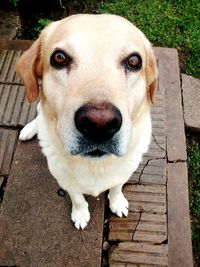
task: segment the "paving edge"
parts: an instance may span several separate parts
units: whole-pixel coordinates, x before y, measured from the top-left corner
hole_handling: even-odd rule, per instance
[[[191,236],[191,231],[189,209],[188,182],[187,164],[186,161],[187,157],[186,148],[186,143],[183,113],[182,98],[180,82],[180,72],[178,62],[178,53],[176,49],[170,48],[166,48],[169,53],[163,53],[163,57],[159,64],[160,74],[160,78],[165,87],[165,94],[166,104],[165,108],[166,114],[166,126],[167,148],[167,199],[168,221],[168,267],[193,267],[193,258]],[[162,53],[162,48],[156,48],[157,54]],[[174,61],[173,72],[169,63]],[[165,79],[166,77],[170,77],[170,79]]]
[[[188,187],[187,164],[184,162],[179,162],[175,163],[167,163],[167,176],[168,180],[167,184],[168,222],[168,266],[171,267],[189,267],[193,266],[193,259],[191,238],[190,229],[189,203],[188,194]]]
[[[159,81],[165,89],[165,98],[166,102],[165,106],[166,122],[167,147],[167,158],[168,162],[178,162],[182,161],[182,162],[186,161],[187,157],[186,148],[186,143],[184,127],[183,109],[182,104],[182,99],[180,83],[180,73],[179,66],[178,53],[176,49],[172,48],[165,48],[155,47],[156,54],[162,59],[158,61],[159,65]],[[173,68],[170,66],[173,62]]]

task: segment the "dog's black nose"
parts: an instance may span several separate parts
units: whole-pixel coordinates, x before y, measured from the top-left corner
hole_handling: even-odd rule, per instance
[[[119,131],[121,127],[122,123],[122,117],[121,113],[118,108],[113,105],[109,103],[89,103],[80,107],[75,113],[75,125],[79,132],[81,133],[87,138],[98,143],[105,141],[113,137],[115,133]]]

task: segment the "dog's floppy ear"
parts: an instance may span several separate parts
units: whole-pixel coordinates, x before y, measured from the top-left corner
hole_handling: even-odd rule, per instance
[[[16,66],[16,70],[18,74],[19,74],[25,85],[26,89],[26,95],[30,103],[36,100],[39,93],[39,89],[38,80],[42,78],[42,71],[41,50],[41,37],[39,37],[32,45],[18,60]]]
[[[154,103],[155,92],[157,88],[158,82],[158,71],[156,59],[154,53],[154,52],[151,46],[150,46],[147,51],[147,60],[146,73],[146,77],[147,85],[149,92],[149,97],[152,103]]]

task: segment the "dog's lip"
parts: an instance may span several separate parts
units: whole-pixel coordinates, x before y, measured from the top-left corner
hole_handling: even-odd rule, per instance
[[[77,138],[76,143],[76,144],[71,151],[71,155],[75,155],[73,156],[79,155],[85,157],[91,157],[95,158],[108,156],[112,154],[116,156],[120,156],[121,155],[119,152],[118,145],[119,147],[119,141],[115,136],[115,138],[102,143],[97,143],[90,141],[92,140],[87,140],[87,139],[81,136]]]
[[[108,153],[99,149],[96,149],[85,153],[83,153],[83,156],[87,157],[87,156],[96,158],[97,157],[101,157],[107,154],[108,154]]]

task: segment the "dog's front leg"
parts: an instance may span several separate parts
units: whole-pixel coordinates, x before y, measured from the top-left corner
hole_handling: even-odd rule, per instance
[[[30,122],[24,126],[22,130],[20,132],[19,139],[22,141],[30,140],[31,139],[37,134],[38,134],[38,116],[41,109],[40,102],[39,102],[37,106],[37,112],[38,114],[35,119]]]
[[[90,219],[90,214],[88,208],[88,204],[85,199],[83,195],[83,194],[75,192],[68,192],[70,196],[72,203],[72,209],[71,218],[74,223],[76,228],[79,229],[84,229],[87,225]]]
[[[111,211],[117,215],[117,216],[122,217],[124,214],[127,218],[128,212],[128,210],[129,204],[127,200],[124,196],[122,192],[122,188],[123,184],[116,186],[110,189],[109,192],[108,197]]]
[[[36,135],[38,130],[37,129],[37,122],[38,118],[37,116],[34,120],[27,124],[25,126],[20,132],[19,139],[22,141],[30,140],[31,139]]]

